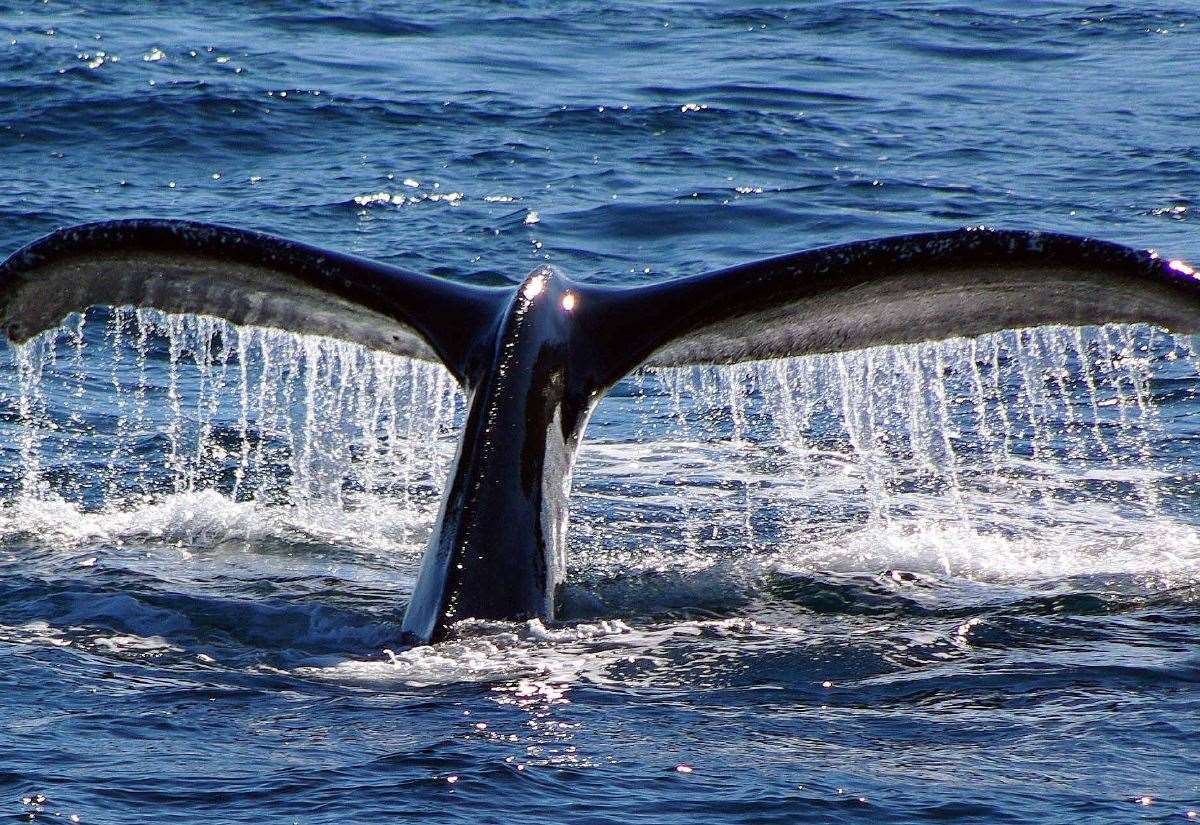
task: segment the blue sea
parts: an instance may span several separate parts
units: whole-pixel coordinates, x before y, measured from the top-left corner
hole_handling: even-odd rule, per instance
[[[594,414],[575,473],[566,585],[555,622],[461,623],[438,645],[405,648],[399,629],[463,414],[463,399],[446,371],[335,342],[129,308],[97,308],[0,357],[0,817],[30,822],[893,823],[1185,822],[1200,819],[1200,341],[1145,326],[1020,330],[969,340],[715,368],[642,371],[620,383]],[[834,242],[976,224],[1069,231],[1200,261],[1200,10],[1194,2],[681,2],[494,0],[205,3],[0,1],[0,258],[59,226],[131,215],[189,218],[259,229],[460,281],[514,285],[543,262],[583,282],[641,284]]]

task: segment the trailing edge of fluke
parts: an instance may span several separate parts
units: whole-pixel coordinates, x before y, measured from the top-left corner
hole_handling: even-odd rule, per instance
[[[0,264],[0,326],[10,341],[21,343],[91,305],[148,307],[343,339],[369,348],[443,364],[456,378],[468,400],[467,416],[440,510],[402,626],[410,642],[434,641],[456,619],[553,619],[556,591],[563,575],[571,470],[589,415],[609,388],[637,366],[727,363],[901,344],[1050,324],[1152,323],[1183,334],[1200,331],[1200,275],[1184,262],[1110,243],[1061,234],[976,228],[900,236],[814,249],[708,273],[622,289],[574,282],[547,266],[538,267],[516,286],[479,288],[252,231],[186,221],[147,219],[94,223],[61,230],[27,245]]]

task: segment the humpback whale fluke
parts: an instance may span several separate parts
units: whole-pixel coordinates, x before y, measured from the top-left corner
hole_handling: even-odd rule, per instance
[[[1115,244],[1062,234],[977,228],[893,237],[815,249],[690,277],[625,288],[577,284],[548,267],[538,267],[514,288],[470,286],[256,232],[186,221],[126,220],[82,225],[53,233],[18,251],[0,265],[0,327],[12,342],[23,341],[96,304],[218,316],[232,322],[330,336],[394,354],[442,363],[458,380],[468,401],[465,425],[403,628],[413,642],[436,639],[449,621],[469,617],[489,619],[551,618],[563,570],[570,474],[591,409],[612,385],[637,366],[730,363],[910,343],[1048,324],[1153,323],[1179,333],[1200,332],[1200,276],[1189,265]]]

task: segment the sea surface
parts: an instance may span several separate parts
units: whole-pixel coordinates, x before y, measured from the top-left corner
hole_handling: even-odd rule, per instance
[[[1186,822],[1200,817],[1200,342],[1147,327],[1027,330],[937,344],[721,368],[641,372],[623,381],[596,411],[576,470],[566,586],[555,623],[463,623],[441,644],[405,649],[398,631],[462,417],[462,398],[446,372],[333,342],[127,308],[96,308],[0,359],[0,818],[33,822],[890,823]],[[1073,231],[1200,261],[1200,11],[1194,2],[629,2],[625,1],[252,2],[0,2],[0,257],[66,224],[149,214],[257,228],[470,283],[516,283],[543,261],[579,280],[618,284],[667,279],[826,243],[977,224]]]

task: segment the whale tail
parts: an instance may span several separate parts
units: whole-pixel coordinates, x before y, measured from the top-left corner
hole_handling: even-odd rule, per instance
[[[21,342],[94,305],[150,307],[166,312],[212,315],[237,323],[333,337],[397,355],[441,363],[454,375],[469,400],[466,420],[439,514],[404,621],[404,632],[417,643],[437,638],[449,622],[461,618],[551,618],[564,564],[567,507],[574,456],[593,406],[611,386],[637,367],[733,363],[919,342],[1049,324],[1085,325],[1146,322],[1184,333],[1200,331],[1200,281],[1190,265],[1119,245],[1061,234],[979,228],[893,237],[801,252],[704,274],[622,289],[574,283],[548,268],[538,268],[515,288],[484,288],[462,284],[256,232],[185,221],[133,220],[89,224],[52,233],[0,263],[0,327],[11,341]]]

